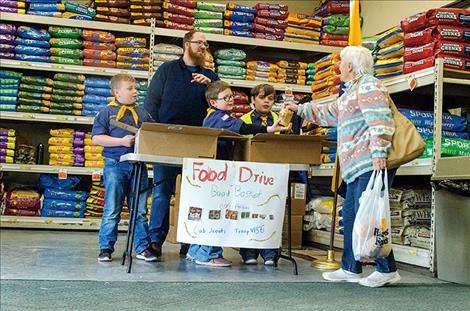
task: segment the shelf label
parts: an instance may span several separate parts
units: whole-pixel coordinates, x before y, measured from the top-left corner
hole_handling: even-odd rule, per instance
[[[416,256],[417,255],[417,251],[414,250],[407,252],[411,255]]]
[[[311,166],[310,166],[307,172],[308,179],[309,177],[310,179],[313,175],[313,171]]]
[[[101,172],[99,171],[93,171],[92,174],[92,181],[95,182],[100,182],[101,180]]]
[[[415,75],[411,75],[405,79],[407,80],[410,91],[413,91],[417,85],[417,82],[414,76]]]
[[[58,178],[62,180],[67,179],[67,169],[65,168],[61,168],[58,173]]]

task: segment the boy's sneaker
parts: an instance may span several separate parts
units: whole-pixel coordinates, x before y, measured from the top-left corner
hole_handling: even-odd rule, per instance
[[[242,262],[246,265],[257,265],[258,261],[257,263],[257,259],[253,258],[249,258],[245,260]]]
[[[156,261],[159,259],[153,255],[149,250],[146,250],[141,253],[136,255],[136,258],[142,260],[143,260],[147,262],[151,262]]]
[[[190,244],[182,243],[181,244],[179,254],[182,258],[186,257],[187,254],[189,249]]]
[[[109,249],[101,249],[98,257],[98,261],[101,262],[108,262],[112,261],[112,255],[111,257],[112,251]]]
[[[212,259],[208,261],[203,261],[195,260],[195,263],[201,265],[211,266],[218,267],[228,267],[232,265],[232,262],[223,258],[215,258],[217,259]]]
[[[267,266],[274,266],[275,264],[275,260],[273,259],[268,259],[264,261],[264,265]]]
[[[337,270],[332,272],[323,272],[322,277],[326,280],[333,282],[359,282],[361,279],[362,274],[358,274],[347,271],[341,268]]]
[[[151,242],[148,249],[155,257],[160,258],[162,255],[162,244]]]
[[[358,284],[368,287],[372,287],[374,288],[392,284],[396,283],[400,281],[401,277],[397,271],[388,273],[383,273],[376,271],[370,275],[366,278],[361,279]]]

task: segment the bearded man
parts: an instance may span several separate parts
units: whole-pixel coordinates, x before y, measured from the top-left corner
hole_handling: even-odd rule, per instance
[[[203,33],[195,31],[190,31],[183,37],[183,45],[184,53],[182,58],[162,64],[155,73],[150,83],[144,107],[156,122],[163,123],[196,126],[201,126],[205,117],[208,106],[205,97],[206,88],[209,83],[220,79],[214,72],[203,67],[205,59],[205,54],[208,44]],[[170,199],[175,190],[176,176],[181,173],[181,168],[161,165],[154,165],[154,182],[163,181],[160,185],[153,189],[152,198],[152,206],[150,217],[149,231],[151,240],[150,248],[156,257],[162,257],[162,245],[166,238],[169,228],[169,211]],[[182,245],[180,253],[184,257],[187,252],[187,245]]]

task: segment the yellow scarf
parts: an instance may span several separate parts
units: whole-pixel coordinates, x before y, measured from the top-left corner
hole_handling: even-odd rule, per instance
[[[268,116],[266,115],[260,115],[261,125],[263,126],[267,126],[267,124]]]
[[[115,102],[115,99],[108,104],[108,106],[120,106],[120,108],[116,117],[117,122],[118,121],[123,118],[127,110],[129,110],[131,113],[133,117],[135,124],[138,125],[138,120],[139,118],[137,113],[135,109],[135,105],[120,105]]]

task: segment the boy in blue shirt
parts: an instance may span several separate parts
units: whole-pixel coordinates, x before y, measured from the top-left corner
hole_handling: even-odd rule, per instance
[[[260,125],[256,124],[246,124],[240,119],[233,118],[231,115],[234,103],[234,97],[229,84],[222,81],[216,81],[208,85],[205,95],[206,99],[210,106],[208,113],[203,123],[203,127],[216,128],[223,128],[239,134],[245,135],[261,133],[271,133],[290,130],[291,126],[285,127],[279,126],[277,121],[271,126]],[[213,246],[191,244],[186,258],[198,264],[203,265],[224,267],[231,266],[231,262],[223,257],[222,248]],[[230,142],[223,141],[219,141],[217,147],[217,159],[224,160],[229,160],[232,150],[232,146]]]
[[[132,76],[124,74],[118,74],[111,79],[111,90],[115,99],[107,106],[101,110],[95,118],[92,130],[92,142],[104,147],[102,154],[105,158],[104,162],[103,181],[105,188],[105,201],[99,234],[99,243],[100,251],[98,259],[101,262],[107,262],[112,260],[111,254],[113,253],[118,234],[118,225],[125,197],[129,200],[133,171],[133,164],[126,162],[120,162],[121,155],[134,152],[134,135],[130,132],[110,124],[111,119],[139,128],[143,122],[154,122],[149,114],[142,108],[136,106],[137,92],[135,84],[135,80]],[[147,261],[155,261],[158,259],[147,249],[150,242],[149,237],[147,215],[147,193],[141,193],[139,202],[134,239],[134,249],[136,253],[136,258]],[[146,188],[148,181],[147,168],[144,166],[140,183],[142,188]]]

